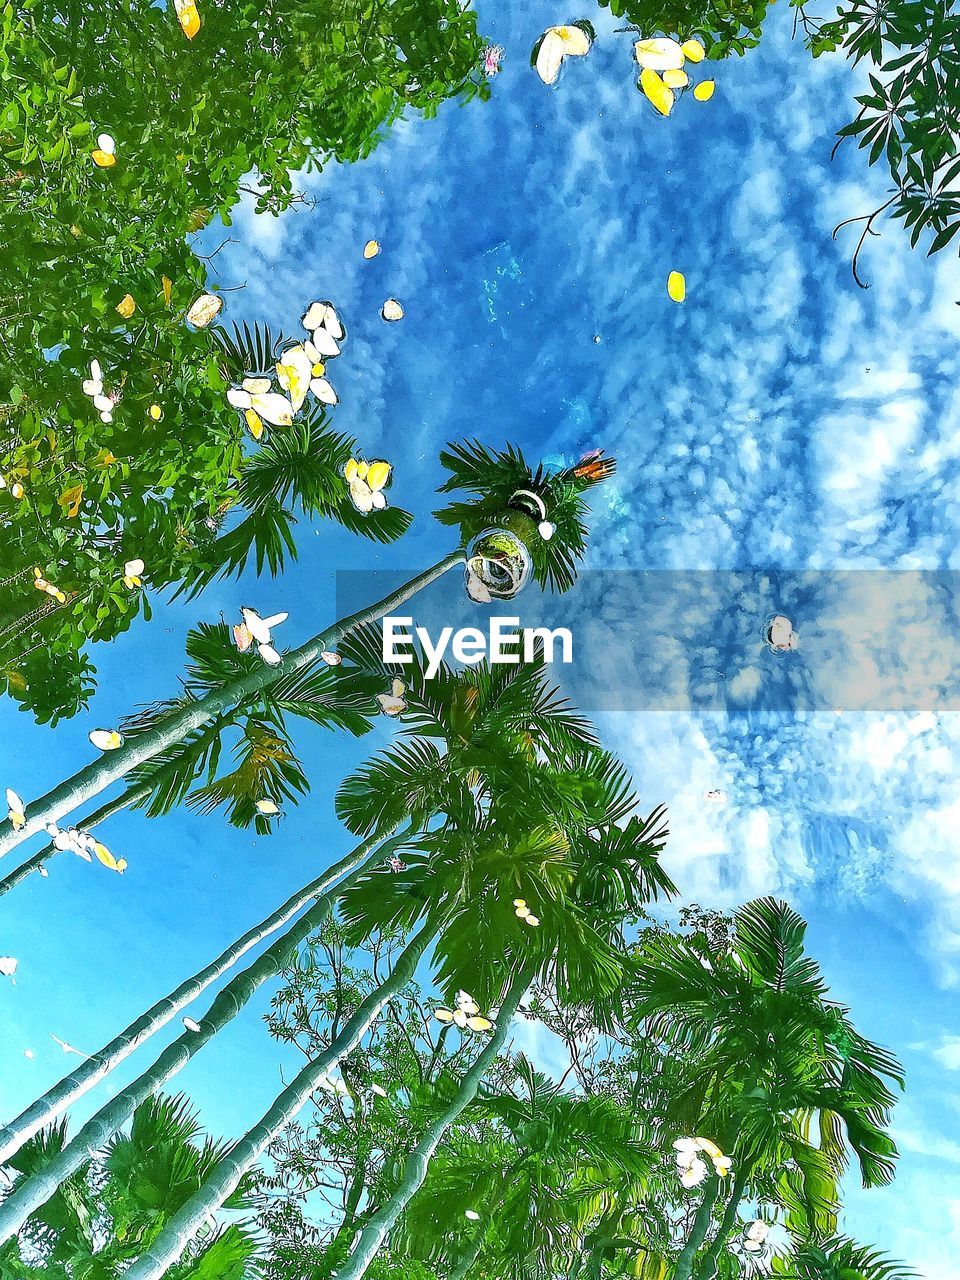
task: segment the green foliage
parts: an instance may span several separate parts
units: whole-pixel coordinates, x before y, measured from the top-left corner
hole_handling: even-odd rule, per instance
[[[128,1132],[114,1136],[108,1147],[64,1182],[54,1196],[30,1218],[17,1240],[0,1247],[0,1274],[7,1280],[116,1280],[195,1190],[226,1150],[226,1145],[201,1136],[196,1117],[183,1097],[160,1096],[143,1103],[135,1112]],[[255,1240],[240,1223],[208,1225],[191,1247],[189,1255],[170,1272],[171,1280],[252,1280],[259,1273]],[[66,1121],[43,1130],[10,1159],[5,1169],[14,1179],[36,1173],[66,1145]],[[251,1181],[247,1179],[224,1207],[241,1213],[251,1207]]]
[[[384,543],[401,535],[410,517],[395,509],[363,519],[351,507],[341,472],[356,443],[330,430],[319,406],[288,428],[273,428],[257,451],[224,396],[231,379],[271,370],[280,340],[261,328],[193,330],[183,317],[205,286],[208,266],[190,238],[218,216],[226,225],[242,190],[255,191],[259,208],[276,213],[298,199],[291,173],[368,155],[386,128],[409,111],[431,116],[445,99],[486,96],[475,16],[453,0],[338,0],[338,4],[200,0],[201,32],[188,43],[170,6],[132,0],[105,7],[52,0],[7,0],[0,11],[0,228],[5,249],[0,301],[3,334],[0,391],[0,671],[8,691],[45,723],[81,711],[93,691],[93,667],[79,656],[87,641],[110,640],[150,611],[145,593],[122,584],[124,562],[142,557],[148,586],[196,590],[252,560],[276,573],[295,552],[295,512],[328,518]],[[106,423],[80,388],[94,358],[101,364],[106,392],[121,396]],[[101,131],[116,139],[116,164],[98,169],[91,157]],[[33,590],[35,567],[66,596],[61,602]],[[137,307],[128,317],[115,310],[128,293]],[[311,299],[289,300],[296,315]]]
[[[612,473],[616,465],[609,459],[600,476],[580,475],[577,467],[559,472],[548,472],[541,464],[533,471],[519,450],[510,445],[504,451],[490,450],[478,441],[456,443],[440,453],[440,461],[451,474],[439,491],[470,494],[469,501],[452,502],[434,514],[442,524],[459,526],[464,546],[490,526],[507,526],[520,535],[532,557],[534,575],[540,584],[560,593],[571,588],[586,547],[586,493],[598,482]],[[549,541],[537,535],[536,523],[510,503],[519,490],[531,490],[543,500],[549,520],[556,528]]]
[[[960,20],[953,0],[921,0],[908,4],[876,4],[869,0],[852,0],[838,7],[836,18],[820,21],[809,17],[799,3],[807,44],[815,56],[841,49],[856,65],[864,60],[872,65],[868,92],[857,96],[857,116],[839,131],[840,141],[851,136],[867,154],[870,165],[885,161],[892,183],[890,198],[874,212],[849,219],[839,226],[862,223],[861,235],[853,256],[853,273],[859,285],[866,287],[857,270],[860,253],[879,216],[886,212],[909,230],[912,248],[925,238],[930,255],[949,245],[960,230],[960,152],[955,122],[960,111]]]
[[[610,9],[615,16],[624,18],[634,26],[642,38],[649,38],[659,34],[673,36],[682,42],[692,37],[701,37],[710,58],[720,59],[735,53],[741,55],[759,43],[762,27],[770,0],[598,0],[601,5]]]

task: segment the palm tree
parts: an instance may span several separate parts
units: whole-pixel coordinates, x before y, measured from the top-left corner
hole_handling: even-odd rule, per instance
[[[450,1101],[430,1123],[406,1160],[398,1186],[390,1197],[365,1224],[345,1263],[336,1273],[335,1280],[361,1280],[396,1222],[426,1179],[432,1157],[447,1132],[476,1096],[485,1073],[503,1048],[510,1025],[533,976],[534,965],[528,962],[511,975],[504,1000],[499,1009],[496,1029],[464,1076]]]
[[[455,1153],[436,1163],[422,1192],[407,1210],[403,1227],[390,1242],[392,1247],[435,1262],[442,1254],[450,1224],[463,1222],[467,1210],[480,1214],[472,1263],[482,1256],[483,1271],[490,1276],[573,1274],[578,1261],[594,1250],[590,1230],[599,1206],[619,1202],[630,1182],[645,1175],[658,1157],[641,1138],[639,1119],[609,1093],[575,1094],[541,1074],[520,1054],[514,1064],[516,1080],[511,1089],[482,1095],[465,1118],[493,1122],[493,1135],[484,1130],[476,1140],[468,1135],[457,1140]]]
[[[380,618],[400,608],[407,600],[464,560],[459,551],[447,557],[377,603],[329,627],[283,658],[279,665],[250,664],[248,672],[198,698],[176,703],[148,729],[129,737],[121,747],[96,760],[29,805],[25,823],[17,830],[9,819],[0,824],[0,856],[48,824],[75,810],[114,782],[162,752],[174,748],[209,721],[240,706],[281,677],[292,675],[321,660],[322,652],[336,648],[341,639],[356,627]]]
[[[181,1205],[225,1151],[225,1145],[206,1138],[198,1145],[200,1133],[196,1118],[183,1098],[160,1096],[145,1103],[134,1113],[128,1132],[120,1134],[62,1185],[54,1197],[27,1222],[19,1240],[0,1247],[0,1273],[8,1280],[103,1280],[118,1274]],[[258,1251],[254,1240],[241,1226],[235,1223],[208,1232],[171,1276],[177,1280],[226,1280],[240,1276]],[[63,1148],[67,1128],[61,1122],[38,1133],[6,1166],[12,1174],[22,1178],[40,1171]],[[249,1205],[247,1186],[241,1187],[226,1208],[240,1211]]]
[[[10,1238],[39,1206],[48,1201],[62,1181],[70,1176],[129,1120],[135,1108],[156,1092],[189,1061],[196,1052],[234,1018],[263,983],[283,970],[302,941],[318,928],[330,914],[338,889],[323,894],[282,936],[274,941],[254,963],[234,977],[218,994],[206,1014],[163,1051],[151,1068],[134,1080],[90,1118],[68,1145],[36,1175],[23,1180],[0,1206],[0,1242]],[[367,859],[380,858],[381,839],[367,841],[324,877],[334,879],[348,864],[354,868],[341,880],[340,889],[364,870]],[[75,1078],[69,1075],[53,1092],[57,1095],[52,1101],[58,1108],[64,1094],[89,1087],[89,1079],[82,1064]],[[34,1104],[49,1111],[51,1101]],[[97,1078],[105,1074],[96,1063]]]
[[[0,857],[45,826],[84,804],[108,786],[162,752],[176,748],[209,721],[236,710],[274,683],[318,662],[323,652],[335,648],[349,633],[398,609],[412,596],[467,559],[471,578],[501,597],[516,593],[530,570],[541,584],[563,592],[574,583],[577,563],[585,552],[586,492],[613,472],[614,461],[594,458],[561,473],[548,474],[539,466],[534,473],[517,450],[496,452],[476,444],[456,446],[440,455],[451,474],[443,491],[462,490],[475,496],[437,513],[442,522],[460,527],[461,548],[372,606],[332,625],[283,658],[277,667],[256,662],[243,673],[197,697],[171,702],[120,747],[84,768],[27,806],[26,822],[16,828],[10,819],[0,823]],[[255,482],[253,504],[274,485],[292,483],[288,478],[279,482],[267,461],[259,488]],[[494,526],[497,532],[492,549],[487,538],[479,553],[474,545],[478,535]],[[549,536],[538,531],[550,524]],[[534,501],[534,517],[527,510]]]
[[[806,923],[787,904],[767,898],[747,904],[736,913],[729,948],[709,953],[695,940],[657,932],[644,943],[628,993],[633,1020],[674,1054],[695,1060],[696,1070],[672,1100],[672,1122],[685,1134],[707,1135],[734,1159],[733,1175],[726,1183],[710,1172],[691,1228],[675,1262],[674,1280],[710,1280],[737,1221],[737,1209],[744,1198],[771,1201],[786,1210],[789,1226],[803,1238],[822,1238],[836,1228],[837,1182],[851,1151],[857,1156],[864,1186],[884,1185],[893,1179],[897,1149],[887,1130],[895,1097],[887,1081],[902,1087],[901,1069],[893,1055],[861,1036],[851,1024],[848,1010],[830,1000],[817,964],[803,952]],[[721,1214],[708,1243],[716,1211]]]
[[[131,1053],[184,1009],[243,956],[289,922],[312,900],[320,899],[329,910],[328,892],[339,881],[362,865],[374,851],[378,859],[390,855],[403,844],[405,834],[389,839],[368,839],[293,896],[257,925],[250,929],[204,968],[183,982],[125,1028],[101,1049],[86,1059],[9,1124],[0,1128],[0,1162],[17,1150],[46,1124],[64,1112],[80,1097],[106,1076]]]

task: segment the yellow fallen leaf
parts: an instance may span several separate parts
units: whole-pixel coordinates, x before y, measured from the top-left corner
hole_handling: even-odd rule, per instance
[[[380,243],[376,240],[370,240],[365,245],[363,251],[363,255],[365,259],[370,259],[376,256],[380,253],[381,247]]]
[[[715,82],[711,80],[701,82],[696,85],[693,91],[693,95],[696,100],[702,102],[708,101],[713,96],[715,89]]]
[[[162,285],[162,290],[166,307],[170,307],[172,288],[172,282],[170,278],[164,275],[161,277]]]
[[[136,303],[131,294],[127,293],[115,309],[123,318],[130,318],[134,313],[136,309]]]
[[[671,271],[668,277],[667,284],[667,290],[669,298],[677,303],[683,302],[685,298],[685,279],[682,273],[675,271]]]
[[[696,39],[691,39],[684,42],[681,47],[682,52],[685,58],[694,63],[699,63],[705,56],[705,51],[704,47],[700,41]]]
[[[666,70],[662,74],[662,78],[665,85],[670,88],[673,89],[686,87],[689,82],[687,74],[681,69],[675,69],[671,68]]]
[[[78,515],[83,498],[84,485],[80,483],[65,490],[58,499],[58,504],[64,508],[67,518],[74,518]]]
[[[670,115],[674,102],[674,95],[671,89],[667,87],[660,75],[649,67],[645,67],[641,70],[640,87],[642,91],[657,111],[665,117]]]

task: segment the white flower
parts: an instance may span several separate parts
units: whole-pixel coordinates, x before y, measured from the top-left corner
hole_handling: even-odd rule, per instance
[[[16,958],[9,956],[0,956],[0,975],[14,979],[17,971],[19,962]]]
[[[329,301],[314,301],[308,308],[302,319],[302,323],[305,329],[312,332],[315,344],[318,330],[336,341],[342,341],[345,335],[343,327],[335,308]],[[339,354],[339,348],[330,354]],[[320,338],[325,342],[327,338]]]
[[[263,618],[252,608],[242,606],[241,611],[243,619],[242,627],[234,627],[234,636],[239,650],[244,653],[253,641],[257,642],[259,655],[264,662],[272,666],[279,664],[282,658],[272,644],[272,629],[278,626],[287,619],[289,613],[283,612]]]
[[[591,47],[590,37],[580,27],[573,25],[562,25],[548,28],[541,40],[536,59],[536,70],[542,81],[549,85],[555,83],[564,58],[570,56],[585,56]]]
[[[259,417],[274,426],[287,426],[292,424],[294,411],[291,401],[278,393],[258,390],[250,391],[250,386],[261,386],[265,383],[269,387],[269,381],[265,379],[246,379],[241,388],[230,388],[227,392],[227,400],[233,407],[243,411],[252,409]]]
[[[256,803],[257,812],[264,816],[275,816],[280,813],[280,809],[276,802],[268,797],[259,799]]]
[[[140,558],[134,558],[124,563],[122,578],[125,586],[131,590],[138,588],[142,585],[141,576],[145,570],[145,562]]]
[[[774,650],[782,652],[796,649],[799,641],[799,637],[793,628],[792,621],[783,615],[776,615],[769,624],[766,634],[768,642]]]
[[[94,729],[88,736],[91,743],[101,751],[108,751],[117,749],[123,745],[123,735],[117,730]]]
[[[197,297],[186,314],[186,320],[197,328],[206,328],[219,313],[223,306],[223,300],[220,296],[208,293],[203,293]]]
[[[382,319],[388,322],[395,322],[404,318],[404,309],[398,300],[393,298],[388,298],[384,303],[381,309],[381,315]]]
[[[434,1012],[435,1018],[445,1024],[453,1024],[462,1029],[468,1028],[477,1032],[489,1030],[493,1027],[492,1021],[480,1014],[479,1007],[470,995],[462,989],[457,992],[455,1009],[438,1008]]]
[[[297,412],[301,407],[312,382],[314,362],[302,344],[295,344],[282,353],[276,365],[277,378],[282,388],[288,392],[293,412]]]
[[[194,1019],[186,1015],[182,1020],[182,1024],[187,1031],[194,1034],[199,1033],[201,1029],[200,1024]]]
[[[369,462],[350,458],[344,468],[344,477],[347,482],[351,500],[358,511],[364,514],[383,509],[388,505],[384,489],[389,486],[392,478],[392,465],[382,459]]]
[[[7,817],[15,831],[23,828],[26,824],[24,803],[14,790],[8,787],[6,791],[6,800],[8,807]]]
[[[464,1210],[464,1216],[471,1221],[480,1221],[480,1214],[470,1209]]]
[[[703,1159],[701,1153],[705,1153],[713,1163],[715,1173],[721,1178],[726,1177],[732,1167],[732,1160],[723,1154],[719,1147],[709,1139],[698,1137],[677,1139],[673,1145],[676,1155],[676,1163],[683,1187],[689,1188],[699,1185],[705,1177],[708,1171],[706,1163]]]
[[[660,37],[651,39],[639,40],[634,45],[635,56],[640,67],[658,71],[682,69],[685,59],[683,49],[679,42],[669,37]]]
[[[395,678],[392,682],[390,694],[378,694],[377,699],[382,711],[389,716],[397,716],[407,709],[407,704],[403,696],[405,689],[404,681]]]
[[[744,1237],[743,1246],[747,1252],[755,1253],[761,1252],[765,1247],[770,1231],[770,1226],[762,1220],[756,1220],[749,1225]]]

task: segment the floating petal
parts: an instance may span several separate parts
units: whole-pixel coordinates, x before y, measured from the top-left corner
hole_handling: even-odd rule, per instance
[[[401,320],[404,316],[404,309],[398,300],[391,298],[385,301],[381,309],[381,317],[388,322],[395,322]]]
[[[175,0],[175,8],[180,25],[187,39],[192,40],[199,32],[201,25],[201,21],[195,0]]]
[[[682,303],[685,298],[685,278],[683,274],[677,271],[673,271],[669,273],[667,281],[667,292],[670,299],[677,303]]]
[[[251,407],[245,411],[244,416],[247,427],[251,435],[255,440],[259,441],[264,433],[264,423],[258,414]]]
[[[640,88],[647,98],[658,112],[665,117],[670,115],[674,104],[674,95],[672,90],[667,87],[658,73],[649,67],[644,67],[641,72],[640,81]]]
[[[297,344],[284,351],[276,365],[277,376],[281,387],[288,392],[293,412],[297,412],[301,407],[310,385],[312,373],[312,362],[301,344]]]
[[[118,749],[123,745],[124,739],[122,734],[117,730],[94,729],[88,736],[92,744],[100,750],[107,751]]]
[[[18,960],[10,956],[0,956],[0,975],[7,977],[13,978],[18,968]]]
[[[335,407],[339,402],[339,398],[335,390],[327,379],[322,377],[313,377],[309,384],[310,391],[320,402]]]
[[[223,299],[218,295],[203,292],[192,304],[186,315],[186,320],[197,328],[207,327],[220,312],[223,305]]]
[[[661,37],[652,39],[638,40],[634,46],[635,56],[638,63],[642,68],[658,71],[683,68],[685,57],[681,45],[674,39],[667,37]]]
[[[681,69],[669,68],[662,73],[662,78],[665,85],[672,89],[684,88],[688,85],[689,79],[685,71]]]
[[[372,259],[380,253],[381,249],[380,243],[376,240],[369,240],[365,245],[363,251],[363,257],[366,259]]]
[[[257,801],[256,806],[258,813],[265,816],[277,816],[280,812],[280,808],[271,798],[264,798]]]
[[[685,58],[691,62],[698,63],[705,57],[705,50],[703,44],[698,40],[693,38],[684,42],[681,47],[682,52]]]
[[[123,318],[130,318],[136,310],[136,303],[131,294],[127,293],[117,305],[115,309]]]
[[[249,405],[243,407],[253,408],[264,421],[274,426],[288,426],[292,424],[293,418],[293,408],[290,400],[277,393],[267,393],[265,394],[253,394]]]
[[[709,101],[713,96],[715,89],[715,82],[711,80],[699,82],[694,88],[693,93],[694,98],[698,101],[703,102]]]

